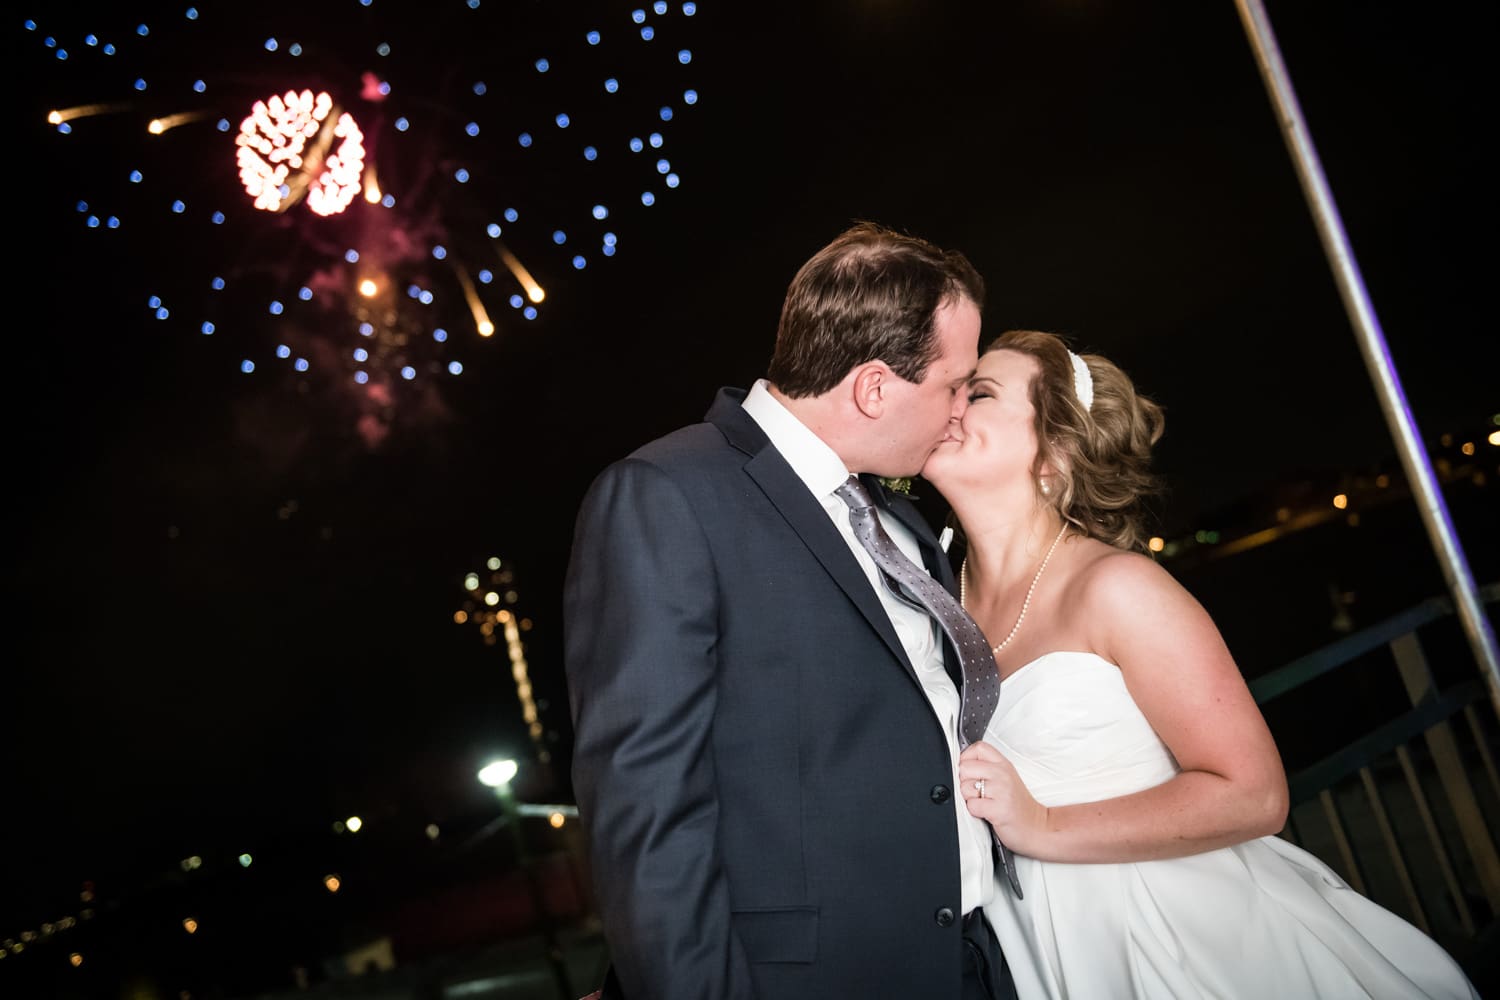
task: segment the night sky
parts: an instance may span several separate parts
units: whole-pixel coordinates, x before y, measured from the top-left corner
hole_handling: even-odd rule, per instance
[[[514,568],[541,715],[567,759],[558,609],[574,511],[589,481],[608,461],[704,412],[719,385],[746,385],[764,370],[785,286],[800,263],[854,219],[873,219],[966,252],[989,283],[986,334],[1021,325],[1055,330],[1118,361],[1169,414],[1158,465],[1171,487],[1160,513],[1167,534],[1285,481],[1389,463],[1393,448],[1232,2],[701,2],[691,19],[674,2],[645,42],[627,4],[411,3],[322,0],[248,16],[215,2],[191,25],[178,5],[45,4],[10,21],[13,228],[8,423],[11,456],[7,614],[15,636],[1,699],[6,783],[0,933],[46,919],[89,878],[126,884],[185,856],[303,835],[351,813],[411,824],[475,811],[485,799],[472,774],[490,754],[528,752],[508,662],[452,617],[465,598],[461,579],[493,554]],[[1333,0],[1268,8],[1422,434],[1477,433],[1500,407],[1484,257],[1493,209],[1480,152],[1490,111],[1477,11]],[[499,328],[489,341],[476,337],[449,269],[406,262],[404,274],[431,273],[449,343],[426,358],[462,357],[465,371],[403,388],[373,438],[353,380],[298,375],[268,352],[288,337],[331,358],[359,342],[338,299],[274,318],[265,309],[357,242],[352,223],[251,212],[233,171],[234,140],[203,121],[148,140],[145,120],[187,106],[214,108],[237,125],[250,95],[303,86],[301,72],[381,128],[372,146],[410,239],[480,231],[509,204],[528,206],[506,243],[549,291],[538,318],[527,322],[504,301],[516,289],[504,267],[481,292]],[[98,101],[130,102],[131,110],[75,120],[69,136],[45,124],[49,109]],[[586,220],[558,248],[544,219],[570,218],[606,196],[615,203],[607,226]],[[207,95],[131,89],[138,75],[208,82]],[[479,137],[461,135],[479,78],[493,88]],[[86,229],[78,200],[121,213],[120,231]],[[387,76],[393,91],[378,107],[358,98],[361,72]],[[212,305],[208,282],[220,260],[246,279]],[[657,128],[665,145],[631,162],[623,138]],[[548,800],[570,793],[532,772],[521,791]],[[300,62],[262,50],[268,36],[307,45]],[[84,45],[89,30],[121,44],[113,64]],[[585,172],[586,128],[599,133],[603,170]],[[600,81],[617,70],[628,105],[604,102]],[[654,156],[669,156],[680,188],[651,177]],[[618,229],[618,254],[602,258],[596,231]],[[415,142],[394,139],[397,114],[411,115]],[[190,203],[184,222],[167,211],[163,191]],[[672,97],[671,123],[639,117]],[[172,319],[152,318],[151,294],[169,299]],[[552,115],[572,107],[576,120],[562,139]],[[206,309],[218,309],[215,336],[197,332]],[[462,190],[450,180],[456,163],[477,174]],[[583,41],[590,28],[604,33],[597,60]],[[149,175],[137,194],[124,180],[132,168]],[[221,228],[202,221],[217,206],[231,215]]]

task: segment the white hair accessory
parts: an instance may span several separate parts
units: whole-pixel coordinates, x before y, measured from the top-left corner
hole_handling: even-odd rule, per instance
[[[1093,400],[1093,379],[1087,365],[1079,355],[1069,350],[1068,354],[1073,368],[1075,393],[1086,411],[1090,411]]]

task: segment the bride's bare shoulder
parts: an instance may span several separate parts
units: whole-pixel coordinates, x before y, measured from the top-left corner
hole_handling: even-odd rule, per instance
[[[1128,611],[1142,602],[1179,597],[1185,593],[1179,583],[1155,560],[1144,554],[1115,547],[1094,539],[1087,539],[1078,554],[1078,563],[1071,582],[1072,599],[1081,605],[1097,612]]]

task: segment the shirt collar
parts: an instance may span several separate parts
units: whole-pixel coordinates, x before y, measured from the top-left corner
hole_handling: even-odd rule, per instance
[[[767,379],[758,379],[750,389],[742,405],[747,414],[757,423],[792,469],[814,495],[820,498],[833,494],[848,478],[850,473],[842,460],[831,448],[770,393]]]

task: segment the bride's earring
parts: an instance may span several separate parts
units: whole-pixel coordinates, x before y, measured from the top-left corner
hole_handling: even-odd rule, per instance
[[[1043,496],[1049,496],[1051,492],[1051,486],[1049,482],[1043,478],[1038,481],[1040,490]]]

